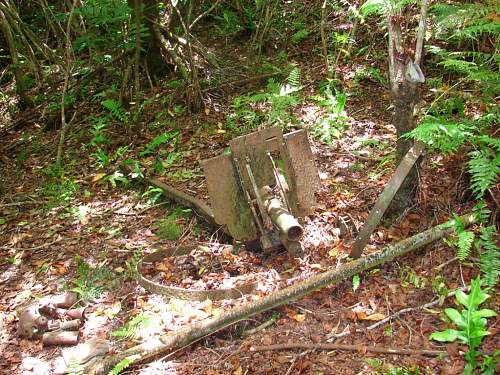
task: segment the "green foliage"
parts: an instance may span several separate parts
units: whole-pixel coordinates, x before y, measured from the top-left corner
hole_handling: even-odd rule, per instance
[[[141,357],[138,355],[133,355],[125,358],[119,362],[109,371],[108,375],[117,375],[121,373],[121,372],[132,364],[138,359]]]
[[[375,370],[368,373],[370,375],[419,375],[420,373],[418,367],[413,369],[411,368],[400,367],[396,367],[390,364],[385,363],[379,359],[365,358],[362,360],[368,365]]]
[[[42,184],[41,191],[42,195],[47,198],[47,202],[45,203],[45,207],[50,209],[56,207],[61,206],[66,207],[74,197],[76,193],[80,188],[79,184],[70,178],[63,176],[58,177],[50,177]],[[48,169],[43,172],[50,174],[52,169]],[[62,173],[60,172],[54,172],[57,173]]]
[[[467,362],[463,374],[472,374],[477,365],[477,357],[481,354],[477,351],[483,338],[490,334],[486,329],[487,318],[497,316],[496,312],[490,309],[479,309],[479,306],[486,301],[489,297],[481,288],[481,281],[479,277],[472,281],[469,295],[458,289],[455,294],[456,299],[463,307],[461,311],[453,308],[449,308],[445,309],[446,316],[456,325],[458,329],[448,329],[444,331],[431,333],[429,339],[444,342],[452,342],[457,340],[464,344],[468,345],[469,350],[465,355]]]
[[[100,296],[106,285],[112,285],[116,275],[106,267],[102,266],[91,266],[87,263],[78,255],[76,257],[77,266],[76,273],[77,278],[71,282],[73,285],[70,290],[78,293],[81,299],[85,301],[91,301]]]
[[[489,226],[479,228],[480,234],[479,239],[475,241],[475,246],[480,252],[480,267],[482,274],[484,285],[488,288],[493,288],[498,282],[500,271],[500,248],[495,240],[496,230],[495,226]]]
[[[145,146],[144,150],[140,152],[140,156],[147,156],[151,155],[156,154],[157,150],[156,149],[160,146],[164,144],[169,142],[174,139],[174,140],[178,137],[179,133],[178,131],[173,131],[175,132],[166,132],[161,134],[157,136]]]
[[[304,40],[309,36],[309,32],[306,25],[304,23],[300,22],[295,22],[293,25],[295,31],[293,35],[292,35],[290,39],[293,44],[298,44]]]
[[[467,144],[477,149],[468,153],[470,158],[468,162],[469,166],[468,170],[471,175],[471,183],[470,187],[477,198],[481,198],[484,194],[486,190],[495,186],[497,182],[500,171],[500,142],[496,139],[488,135],[489,129],[497,119],[499,117],[491,113],[479,117],[471,121],[464,118],[459,122],[452,120],[448,120],[444,117],[427,116],[418,127],[407,134],[407,137],[426,143],[433,150],[437,150],[444,153],[450,153],[457,152],[461,146]]]
[[[188,217],[191,212],[191,209],[176,209],[171,213],[164,219],[159,222],[157,232],[156,230],[156,235],[162,239],[175,241],[179,239],[182,234],[182,226],[178,223],[179,219],[184,219]]]
[[[335,138],[339,138],[342,134],[349,126],[348,122],[349,118],[345,111],[345,107],[347,100],[347,95],[340,91],[336,91],[334,95],[329,86],[324,90],[324,95],[313,96],[312,99],[318,102],[318,104],[327,110],[326,114],[318,119],[311,130],[311,134],[318,140],[327,144],[332,145]]]
[[[105,108],[111,113],[112,117],[124,123],[126,123],[129,121],[129,117],[125,110],[121,104],[121,103],[116,100],[112,99],[106,99],[101,102],[101,105]]]
[[[493,151],[485,146],[483,149],[469,152],[470,157],[468,170],[471,175],[471,183],[470,188],[477,198],[481,198],[487,189],[495,186],[498,180],[498,176],[500,175],[500,153]]]
[[[473,232],[463,230],[458,232],[457,249],[457,256],[461,262],[465,261],[469,256],[472,248],[472,244],[475,236]]]
[[[137,315],[128,321],[124,326],[117,330],[112,332],[111,335],[115,337],[127,339],[135,339],[139,337],[141,333],[140,331],[151,326],[153,321],[151,315]]]
[[[364,2],[360,9],[360,13],[364,18],[373,14],[378,14],[383,15],[390,14],[394,14],[399,11],[406,6],[418,2],[415,0],[368,0]]]
[[[354,292],[358,289],[361,283],[361,279],[358,273],[352,277],[352,288]]]
[[[147,189],[146,190],[142,195],[143,198],[148,196],[148,203],[153,204],[154,204],[160,199],[163,194],[163,190],[161,188],[150,186],[149,185]]]

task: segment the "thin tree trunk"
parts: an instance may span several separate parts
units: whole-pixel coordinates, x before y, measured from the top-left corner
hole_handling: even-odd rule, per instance
[[[408,69],[412,66],[420,71],[420,67],[426,23],[428,0],[421,0],[420,20],[416,40],[415,57],[408,55],[404,49],[401,24],[392,13],[387,16],[389,40],[389,68],[390,84],[394,107],[393,123],[397,132],[396,155],[396,163],[399,164],[412,145],[412,141],[403,137],[409,132],[413,130],[416,126],[414,115],[415,106],[419,99],[418,90],[418,84],[424,81],[416,80],[408,76]],[[389,216],[395,216],[400,214],[414,203],[418,185],[418,161],[407,176],[393,200],[388,210]]]
[[[12,64],[12,67],[16,81],[16,91],[19,96],[19,103],[21,108],[29,107],[33,104],[26,92],[23,80],[23,74],[21,69],[20,62],[16,45],[10,26],[2,10],[0,10],[0,27],[5,38],[9,51]]]

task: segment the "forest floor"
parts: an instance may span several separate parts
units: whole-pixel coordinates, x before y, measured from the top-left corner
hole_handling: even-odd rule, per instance
[[[290,260],[284,251],[269,256],[244,250],[232,258],[241,274],[257,274],[264,281],[257,294],[235,300],[191,302],[154,296],[138,286],[133,269],[139,257],[155,249],[199,242],[214,244],[225,240],[220,234],[211,232],[197,216],[188,212],[173,219],[182,230],[178,241],[167,241],[158,234],[167,217],[176,210],[157,197],[157,192],[138,183],[124,184],[121,174],[109,179],[115,171],[113,161],[103,168],[96,167],[95,130],[81,114],[66,143],[64,177],[55,179],[51,170],[59,132],[45,129],[40,120],[5,135],[0,146],[1,185],[0,214],[0,373],[21,374],[47,374],[56,372],[61,347],[42,347],[41,342],[18,338],[16,310],[35,298],[73,289],[88,301],[87,318],[81,330],[82,342],[97,336],[111,341],[111,352],[120,351],[151,335],[167,332],[215,316],[221,311],[266,294],[289,280],[297,280],[344,264],[354,238],[394,170],[395,133],[391,123],[390,98],[387,89],[371,79],[354,82],[351,72],[356,70],[355,63],[339,73],[350,95],[346,104],[347,124],[329,146],[310,138],[321,182],[314,213],[305,218],[304,247],[308,250],[303,258]],[[417,308],[469,283],[477,274],[477,266],[457,262],[455,249],[440,241],[362,274],[359,288],[349,279],[292,303],[234,325],[153,362],[130,367],[124,373],[149,374],[459,374],[464,366],[465,346],[454,343],[446,345],[428,340],[431,333],[449,327],[442,319],[443,308],[457,305],[452,297],[427,309]],[[255,81],[248,87],[231,87],[205,94],[205,110],[200,114],[190,114],[178,104],[164,104],[172,89],[154,89],[144,99],[151,98],[136,125],[141,129],[128,138],[122,124],[113,121],[104,136],[111,141],[110,150],[127,145],[126,156],[153,167],[159,155],[144,153],[145,147],[159,134],[178,132],[178,141],[160,145],[159,157],[171,155],[159,178],[192,195],[208,200],[200,161],[223,152],[233,134],[225,125],[233,97],[260,89]],[[452,213],[462,214],[472,210],[467,200],[465,177],[458,156],[445,158],[427,155],[422,164],[417,203],[392,223],[379,225],[364,253],[370,253],[449,219]],[[318,94],[314,77],[321,75],[321,61],[296,61],[306,81],[302,97]],[[306,99],[292,110],[305,124],[312,124],[325,111]],[[316,350],[313,344],[324,343],[330,335],[340,335],[334,342],[356,346],[358,351]],[[489,319],[490,336],[485,339],[481,349],[491,354],[498,345],[499,320]],[[191,283],[166,264],[156,267],[167,282]],[[253,348],[275,344],[311,344],[311,349],[258,351]],[[374,353],[361,347],[374,345],[396,349],[416,349],[413,355]],[[104,117],[101,105],[86,102],[78,111]],[[119,330],[133,317],[140,328],[127,334]],[[440,357],[425,357],[422,349],[440,349],[447,353]],[[273,318],[271,326],[246,336],[245,332]],[[489,306],[499,312],[499,301],[493,297]],[[408,307],[415,309],[391,318],[397,311]],[[372,330],[367,327],[386,318],[390,319]],[[349,224],[339,231],[341,219]]]

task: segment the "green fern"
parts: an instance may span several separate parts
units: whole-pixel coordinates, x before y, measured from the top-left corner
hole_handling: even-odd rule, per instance
[[[138,359],[140,358],[140,355],[133,355],[125,358],[115,365],[113,369],[108,372],[108,375],[117,375],[121,373],[124,369],[128,367],[132,364]]]
[[[301,86],[301,73],[299,68],[295,67],[290,71],[290,72],[287,78],[287,81],[290,86],[297,88]]]
[[[474,206],[473,210],[477,224],[483,224],[487,223],[489,219],[491,214],[491,209],[490,211],[482,199],[481,201]]]
[[[500,174],[500,153],[495,154],[489,149],[483,148],[484,149],[470,152],[469,168],[468,170],[471,175],[471,189],[477,198],[481,198],[487,189],[495,186],[498,179],[498,175]]]
[[[460,231],[459,233],[458,231],[457,250],[457,255],[458,259],[462,262],[466,260],[469,257],[474,239],[475,236],[473,232],[469,231]]]
[[[480,237],[475,244],[478,249],[480,249],[480,268],[483,275],[482,279],[484,283],[488,288],[492,288],[497,284],[500,273],[500,247],[496,243],[494,238],[496,231],[495,225],[484,228],[480,228]]]
[[[152,322],[151,316],[147,315],[138,315],[134,317],[122,327],[117,330],[112,332],[111,335],[115,337],[123,338],[128,339],[133,339],[137,337],[140,330],[146,328],[150,326]]]
[[[121,104],[121,103],[113,99],[107,99],[101,102],[101,103],[103,107],[110,111],[112,116],[120,121],[125,123],[128,122],[128,115]]]

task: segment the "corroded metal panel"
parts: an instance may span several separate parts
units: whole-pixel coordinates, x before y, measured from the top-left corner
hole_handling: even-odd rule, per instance
[[[296,216],[306,216],[311,212],[316,202],[314,194],[320,187],[320,182],[318,173],[314,163],[314,157],[311,150],[306,130],[303,129],[284,135],[284,146],[281,151],[287,175],[287,181],[289,185],[289,191],[288,198],[292,212]]]
[[[243,188],[250,192],[254,198],[254,190],[248,176],[246,165],[246,159],[250,159],[250,166],[254,175],[258,189],[266,185],[275,186],[276,182],[271,161],[266,153],[281,146],[283,142],[283,134],[280,128],[274,127],[266,129],[243,136],[237,137],[230,141],[230,147],[235,161],[241,174]]]
[[[230,155],[221,155],[216,157],[203,161],[203,166],[206,179],[206,183],[215,219],[218,224],[226,226],[229,232],[233,238],[244,241],[254,240],[258,237],[252,214],[246,198],[239,181],[238,175]]]

